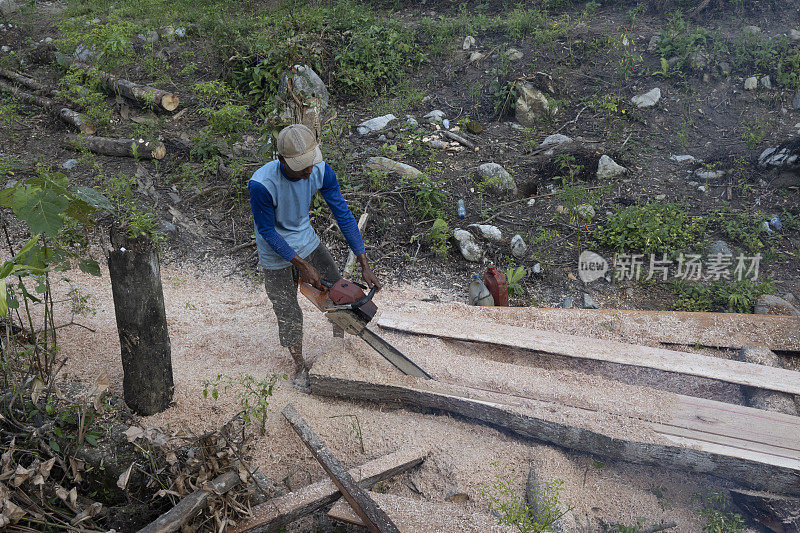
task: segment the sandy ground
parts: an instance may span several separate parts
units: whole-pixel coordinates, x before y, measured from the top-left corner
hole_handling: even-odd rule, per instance
[[[725,486],[717,479],[638,465],[596,462],[590,455],[573,453],[511,436],[486,426],[462,419],[358,402],[336,401],[305,394],[283,382],[271,400],[266,436],[257,438],[253,451],[254,463],[276,483],[287,477],[294,488],[323,478],[325,474],[280,415],[280,410],[290,401],[348,468],[405,446],[416,445],[431,449],[431,455],[421,468],[384,483],[382,489],[397,495],[441,502],[451,492],[465,492],[470,500],[457,504],[467,511],[486,511],[487,499],[481,495],[481,485],[492,484],[501,468],[516,479],[520,495],[531,465],[542,481],[564,480],[562,500],[572,506],[577,514],[599,517],[610,523],[632,524],[642,518],[647,524],[674,519],[680,532],[696,532],[702,528],[694,495]],[[268,373],[289,373],[292,367],[288,353],[279,346],[276,321],[262,286],[199,271],[188,265],[170,264],[162,269],[176,390],[174,406],[163,413],[143,419],[142,424],[175,429],[187,427],[196,432],[212,429],[232,417],[239,410],[234,389],[221,394],[217,402],[202,397],[202,381],[220,373],[235,376],[244,372],[258,378]],[[441,377],[463,385],[474,379],[471,373],[486,372],[496,390],[519,391],[524,385],[514,376],[505,377],[492,368],[492,361],[524,363],[525,374],[542,386],[549,385],[547,394],[567,398],[571,388],[592,387],[607,390],[596,402],[613,402],[624,412],[646,408],[654,392],[617,381],[617,369],[597,364],[586,374],[578,364],[551,357],[533,359],[506,349],[483,350],[463,343],[426,340],[394,334],[386,335],[399,349],[422,354],[424,365],[434,366]],[[59,331],[62,353],[69,358],[65,371],[66,377],[89,381],[105,370],[116,393],[122,393],[122,372],[108,272],[104,269],[99,279],[71,271],[72,284],[90,296],[89,304],[95,311],[76,320],[96,330],[92,332],[73,326]],[[331,350],[349,351],[356,361],[367,357],[369,367],[379,355],[370,353],[359,338],[333,339],[326,319],[311,304],[303,301],[306,355],[314,359]],[[428,287],[388,287],[375,298],[379,308],[432,295]],[[470,373],[449,373],[442,354],[474,358]],[[352,428],[356,417],[361,429],[364,452]],[[625,381],[635,382],[634,374],[622,372]],[[69,285],[63,281],[57,290],[65,293]],[[310,527],[308,519],[295,529]]]

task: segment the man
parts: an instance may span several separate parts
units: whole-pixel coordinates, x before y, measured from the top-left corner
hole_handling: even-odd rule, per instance
[[[266,290],[277,318],[281,345],[288,348],[295,365],[295,384],[303,389],[308,386],[308,365],[302,354],[302,315],[297,299],[298,278],[319,289],[323,289],[320,279],[335,282],[341,277],[334,261],[326,247],[321,243],[310,222],[309,207],[314,194],[319,190],[330,208],[344,236],[362,268],[362,277],[369,287],[382,287],[367,262],[363,240],[354,217],[342,195],[334,171],[323,159],[315,134],[305,125],[295,124],[282,129],[277,137],[278,159],[266,164],[255,172],[248,184],[260,265],[265,271]],[[334,326],[334,336],[343,337],[343,331]]]

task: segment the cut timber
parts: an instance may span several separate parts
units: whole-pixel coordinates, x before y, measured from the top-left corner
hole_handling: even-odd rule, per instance
[[[481,398],[466,398],[476,390],[402,376],[404,383],[419,383],[419,388],[391,383],[357,380],[337,375],[321,375],[315,368],[337,368],[336,360],[321,364],[319,360],[310,374],[313,394],[352,400],[356,399],[377,402],[394,402],[426,409],[439,409],[486,423],[535,440],[613,460],[619,460],[708,474],[735,481],[751,488],[793,495],[800,495],[800,449],[781,450],[773,446],[777,454],[750,451],[748,442],[742,440],[735,445],[713,442],[713,420],[708,427],[699,426],[693,429],[695,436],[705,439],[677,437],[661,434],[652,422],[630,418],[624,421],[627,431],[625,438],[608,436],[612,428],[600,430],[577,426],[583,421],[595,419],[598,415],[594,411],[545,402],[523,407],[518,407],[518,397],[497,393],[486,394]],[[739,406],[731,418],[740,417],[740,427],[746,427],[753,416],[769,415],[800,423],[796,418]],[[643,435],[655,435],[648,441],[641,441]],[[606,417],[606,423],[623,424]]]
[[[762,492],[739,490],[731,490],[730,495],[734,503],[748,513],[756,520],[772,531],[783,533],[800,533],[800,499]]]
[[[740,349],[743,345],[764,346],[776,351],[800,351],[800,317],[726,313],[636,310],[601,309],[574,309],[519,307],[476,307],[458,303],[436,304],[413,302],[403,308],[420,314],[445,313],[475,321],[488,320],[510,325],[631,342],[642,342],[642,339],[667,344]]]
[[[63,121],[73,126],[87,135],[93,135],[96,131],[96,127],[86,122],[85,117],[75,111],[64,106],[63,105],[48,98],[38,96],[25,92],[14,86],[0,81],[0,88],[8,92],[30,104],[44,107],[57,116]]]
[[[352,250],[349,251],[343,273],[341,277],[348,278],[352,275],[355,265],[356,257]],[[359,233],[363,235],[364,228],[365,228],[369,218],[369,214],[367,212],[363,212],[360,217],[357,225],[358,227]]]
[[[17,72],[2,68],[0,68],[0,76],[4,77],[28,88],[51,97],[57,97],[59,93],[58,91],[42,84],[34,79]]]
[[[271,500],[253,508],[251,518],[240,522],[230,533],[258,533],[277,532],[290,523],[333,503],[342,495],[331,480],[326,480],[306,486],[299,490]],[[418,448],[405,448],[371,461],[359,467],[353,468],[348,471],[360,486],[367,488],[378,482],[383,481],[417,466],[422,463],[429,452]]]
[[[327,448],[324,443],[313,431],[290,403],[282,411],[283,415],[332,480],[347,501],[356,512],[368,529],[375,533],[400,533],[392,521],[355,481],[331,452]]]
[[[180,530],[181,526],[193,518],[201,511],[208,506],[210,498],[217,494],[224,494],[239,484],[241,480],[237,472],[231,471],[217,477],[204,488],[196,490],[182,499],[176,506],[145,527],[139,530],[138,533],[170,533]]]
[[[118,94],[147,106],[154,104],[158,105],[167,111],[173,111],[179,106],[179,98],[170,92],[159,89],[149,86],[140,85],[130,81],[105,72],[85,63],[79,62],[74,62],[73,64],[98,77],[107,87],[113,93]]]
[[[476,148],[475,144],[461,136],[451,132],[447,130],[442,130],[442,134],[447,138],[457,142],[461,144],[470,150],[475,150]]]
[[[67,135],[66,140],[71,146],[76,147],[85,143],[88,148],[91,152],[109,156],[120,157],[137,157],[143,159],[155,159],[159,160],[164,158],[166,154],[166,149],[163,143],[159,142],[155,143],[141,139],[121,139],[102,137],[83,137],[75,135]]]
[[[800,394],[800,372],[690,353],[599,339],[505,325],[499,322],[463,320],[442,322],[429,320],[429,316],[394,313],[383,313],[378,320],[379,327],[457,340],[489,343],[568,357],[591,359],[619,364],[649,368],[712,379],[769,390]]]
[[[444,533],[510,533],[517,530],[507,526],[499,525],[496,518],[487,514],[470,512],[452,503],[442,503],[411,499],[389,494],[368,492],[369,495],[395,522],[403,533],[427,533],[431,532]],[[328,511],[328,516],[340,521],[362,526],[365,525],[343,497]]]

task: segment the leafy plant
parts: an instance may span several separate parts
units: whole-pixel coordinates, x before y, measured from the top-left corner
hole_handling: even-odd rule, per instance
[[[262,380],[258,380],[252,376],[244,373],[236,378],[218,373],[215,379],[202,381],[204,398],[210,397],[216,401],[219,396],[220,386],[224,392],[234,385],[240,387],[238,395],[239,404],[242,409],[242,417],[247,424],[257,422],[261,436],[266,434],[267,411],[269,406],[269,402],[275,387],[280,379],[287,380],[287,375],[269,374]]]
[[[687,214],[684,206],[674,203],[664,204],[648,204],[641,206],[629,206],[611,215],[597,233],[597,241],[620,252],[635,251],[644,253],[669,252],[681,250],[693,244],[703,226]]]
[[[718,491],[712,491],[701,497],[702,503],[702,507],[699,512],[700,515],[705,521],[702,531],[710,533],[740,533],[744,531],[745,527],[745,523],[741,515],[727,510],[730,503],[726,494]]]
[[[441,218],[437,218],[433,223],[428,233],[428,237],[431,247],[438,256],[443,259],[446,257],[450,249],[450,239],[451,231],[447,222]]]
[[[528,273],[524,266],[521,265],[516,267],[507,269],[506,274],[507,290],[509,295],[513,296],[522,295],[525,291],[520,282],[526,277]]]
[[[755,302],[759,295],[773,293],[775,289],[772,281],[766,281],[754,283],[749,280],[741,280],[732,282],[722,281],[704,285],[698,282],[680,281],[673,284],[673,290],[677,299],[673,305],[674,310],[692,311],[752,313]]]

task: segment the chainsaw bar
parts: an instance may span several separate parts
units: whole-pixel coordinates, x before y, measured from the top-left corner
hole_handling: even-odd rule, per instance
[[[430,375],[385,340],[367,328],[365,326],[358,335],[360,337],[387,360],[405,374],[426,379],[434,379]]]

